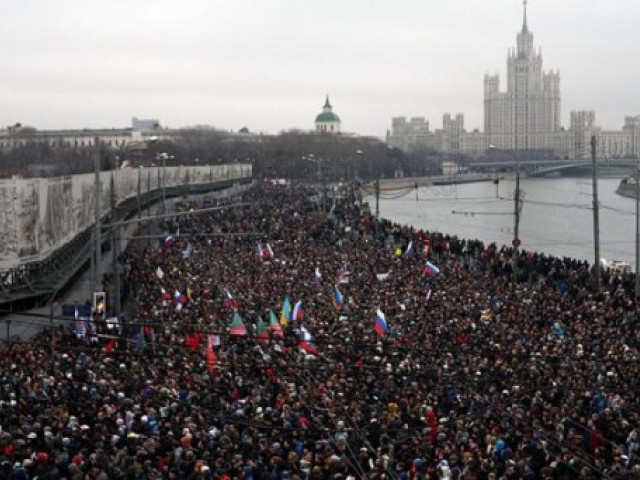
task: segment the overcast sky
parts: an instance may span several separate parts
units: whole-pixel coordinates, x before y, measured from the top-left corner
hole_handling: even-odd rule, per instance
[[[383,137],[394,116],[426,116],[432,129],[441,127],[442,113],[465,113],[465,129],[482,128],[484,72],[500,72],[502,91],[505,87],[506,55],[522,25],[522,0],[207,0],[1,0],[0,126],[21,122],[40,129],[118,127],[129,126],[131,117],[156,118],[170,128],[204,123],[231,131],[246,126],[251,130],[275,133],[292,128],[311,129],[327,92],[347,132]],[[562,125],[568,125],[570,110],[594,109],[598,126],[620,129],[625,115],[640,115],[640,0],[528,0],[528,22],[536,47],[542,47],[544,69],[561,71]]]

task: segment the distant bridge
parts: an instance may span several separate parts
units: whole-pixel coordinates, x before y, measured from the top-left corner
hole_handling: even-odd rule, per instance
[[[542,167],[532,171],[527,172],[528,176],[542,177],[555,176],[580,175],[589,174],[593,169],[592,161],[581,160],[567,163],[563,163],[559,165],[553,165]],[[598,171],[609,171],[613,170],[622,172],[634,170],[637,164],[637,159],[633,158],[627,159],[596,159]]]
[[[497,161],[485,161],[470,163],[469,168],[474,171],[483,172],[506,171],[515,170],[519,167],[521,171],[529,176],[536,176],[540,177],[551,176],[585,175],[591,172],[592,166],[592,161],[583,159],[569,160],[523,160],[519,161],[515,160]],[[599,169],[603,169],[625,171],[630,171],[634,169],[638,160],[635,158],[600,158],[595,160]]]

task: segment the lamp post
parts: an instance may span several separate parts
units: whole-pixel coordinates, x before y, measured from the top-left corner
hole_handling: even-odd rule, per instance
[[[94,259],[94,267],[92,271],[93,276],[92,281],[92,287],[93,291],[100,291],[101,273],[101,229],[100,184],[100,148],[99,139],[96,135],[94,142],[95,142],[94,163],[95,174],[94,189],[94,216],[94,245],[95,251],[91,258]]]
[[[308,154],[306,159],[316,164],[317,166],[316,174],[317,180],[319,187],[323,189],[322,195],[322,199],[318,198],[318,208],[323,210],[324,212],[325,208],[326,189],[322,170],[322,158],[316,158],[314,154]]]
[[[118,234],[119,226],[115,225],[113,228],[111,242],[112,253],[113,287],[113,302],[114,306],[113,313],[119,321],[121,304],[120,295],[120,274],[118,264]],[[114,171],[111,171],[111,176],[110,180],[111,186],[111,222],[117,222],[117,202],[114,178]]]
[[[157,159],[162,161],[162,181],[161,183],[162,213],[166,213],[166,163],[167,159],[173,160],[175,156],[170,155],[165,152],[162,152],[157,155]]]
[[[519,234],[520,212],[520,164],[517,159],[516,172],[516,183],[514,197],[514,234],[513,245],[517,250],[520,244]]]
[[[519,228],[521,209],[520,171],[520,164],[519,159],[516,155],[515,159],[516,163],[515,168],[516,179],[515,177],[514,206],[514,233],[512,241],[512,245],[514,249],[513,264],[513,268],[514,274],[517,274],[518,265],[519,249],[521,242],[519,234]],[[500,150],[492,144],[489,146],[489,150],[495,151]]]
[[[166,160],[167,156],[165,153],[162,157],[162,209],[164,215],[166,212]]]
[[[361,149],[357,149],[355,153],[356,153],[358,160],[358,166],[361,162],[362,164],[361,159],[365,158],[364,157],[364,153]],[[353,176],[355,177],[355,173]]]
[[[165,188],[166,180],[166,160],[167,154],[163,152],[163,153],[158,154],[158,159],[162,159],[162,170],[161,187],[162,209],[162,214],[166,213],[166,192]]]
[[[636,308],[636,316],[638,311],[638,299],[640,292],[640,214],[640,198],[639,171],[640,167],[638,158],[636,158],[635,185],[635,194],[636,206],[635,211],[636,215],[635,254],[635,274],[634,297]]]
[[[123,145],[120,149],[119,154],[115,157],[116,161],[116,170],[118,167],[123,168],[126,164],[137,167],[137,209],[138,219],[142,218],[142,183],[143,165],[145,156],[143,154],[150,146],[158,141],[158,137],[152,136],[142,141],[134,141]],[[148,195],[150,188],[150,172],[147,172],[147,182],[145,192]]]
[[[113,306],[112,313],[119,321],[121,314],[120,270],[119,272],[118,257],[120,248],[119,241],[120,241],[119,234],[120,225],[116,223],[118,221],[117,206],[116,184],[115,177],[119,176],[118,165],[120,159],[117,155],[115,158],[115,165],[112,166],[110,178],[110,188],[111,192],[110,199],[110,210],[111,222],[115,224],[112,227],[111,238],[113,286]],[[141,206],[141,166],[137,170],[137,211],[139,221],[142,217]],[[124,147],[123,152],[130,152],[134,149],[136,144],[132,144]],[[152,138],[148,141],[153,144],[156,140]],[[123,158],[123,164],[125,159]]]
[[[594,241],[594,265],[595,287],[598,292],[600,288],[600,277],[601,273],[600,260],[599,224],[599,206],[598,197],[597,178],[596,145],[596,139],[595,135],[592,135],[591,140],[592,174],[593,208],[593,219]]]

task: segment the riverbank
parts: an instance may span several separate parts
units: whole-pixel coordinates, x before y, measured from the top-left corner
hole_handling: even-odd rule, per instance
[[[380,215],[402,224],[444,232],[464,238],[479,238],[488,243],[495,242],[499,245],[511,245],[514,234],[514,200],[515,182],[513,177],[499,178],[499,183],[483,182],[444,186],[420,187],[416,195],[415,190],[407,189],[405,196],[380,195]],[[548,179],[523,177],[520,181],[520,188],[523,193],[519,229],[521,248],[559,257],[567,257],[594,262],[592,182],[590,178],[560,178]],[[635,200],[615,194],[621,178],[607,178],[598,180],[600,211],[600,256],[609,259],[621,260],[635,266]],[[367,200],[373,205],[375,201],[374,192],[370,191]]]

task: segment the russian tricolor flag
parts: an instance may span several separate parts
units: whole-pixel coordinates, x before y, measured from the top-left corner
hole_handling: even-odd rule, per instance
[[[342,267],[338,270],[337,275],[337,277],[338,283],[343,284],[348,284],[349,282],[349,277],[350,273],[347,268],[346,263],[344,263]]]
[[[170,235],[165,238],[164,243],[165,247],[169,247],[173,246],[176,242],[176,240],[174,236]]]
[[[431,262],[427,261],[423,268],[423,270],[429,277],[433,277],[437,276],[440,272],[439,268]]]
[[[181,311],[184,305],[187,301],[188,300],[186,296],[185,295],[180,293],[180,291],[176,289],[174,292],[173,299],[173,303],[176,309],[176,311]]]
[[[239,303],[237,299],[235,299],[228,289],[225,289],[226,298],[224,303],[227,308],[236,309],[240,308],[239,307]]]
[[[313,354],[317,354],[318,351],[313,338],[309,332],[308,332],[304,326],[301,326],[299,330],[299,346],[307,352]]]
[[[338,287],[338,285],[334,285],[334,304],[337,310],[341,310],[343,305],[344,298]]]
[[[274,257],[274,253],[269,243],[264,244],[260,243],[258,245],[258,251],[260,259],[265,258],[272,258]]]
[[[385,335],[383,334],[389,333],[389,328],[386,319],[385,314],[378,308],[376,313],[376,317],[374,326],[374,330],[380,335]]]
[[[291,320],[298,320],[302,318],[303,316],[302,304],[302,300],[298,300],[294,306],[291,317]]]
[[[158,300],[159,303],[163,306],[168,306],[169,303],[172,297],[172,294],[162,287],[160,287],[161,296]]]

